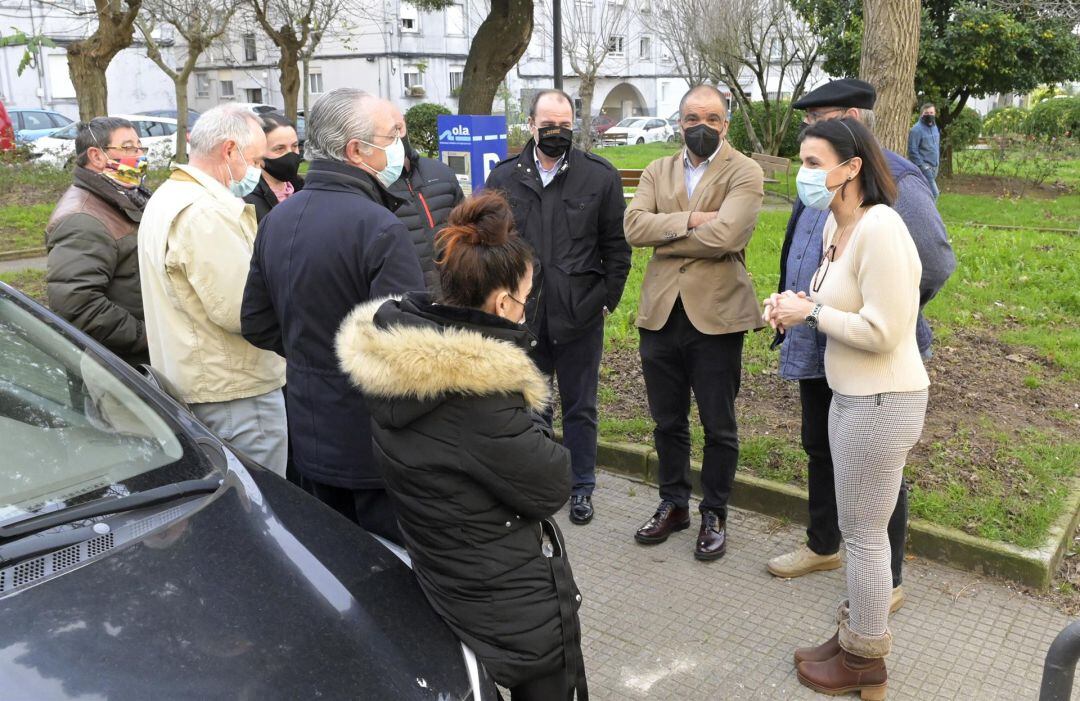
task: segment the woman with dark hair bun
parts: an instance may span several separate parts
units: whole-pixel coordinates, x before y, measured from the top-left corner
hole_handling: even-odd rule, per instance
[[[437,302],[425,293],[411,293],[400,300],[376,301],[360,306],[345,320],[337,337],[337,352],[342,366],[362,392],[372,416],[374,448],[418,580],[434,609],[476,654],[496,682],[510,689],[513,701],[588,699],[577,612],[581,601],[564,548],[563,536],[551,517],[570,495],[570,457],[538,414],[549,402],[549,384],[527,355],[534,341],[523,322],[532,282],[533,253],[517,234],[507,201],[497,193],[483,192],[457,205],[435,242],[442,294]]]
[[[262,176],[256,188],[242,199],[256,207],[256,217],[259,222],[269,213],[272,208],[303,188],[304,180],[299,174],[299,168],[303,160],[295,126],[283,115],[271,112],[259,115],[267,142],[267,149],[261,161],[255,164],[262,168]]]
[[[825,372],[832,395],[828,424],[839,525],[847,549],[847,599],[838,606],[836,633],[822,645],[795,650],[799,682],[821,692],[835,695],[859,690],[863,701],[882,701],[886,696],[887,674],[884,660],[893,645],[888,623],[892,584],[887,526],[896,504],[907,455],[922,433],[930,383],[917,346],[915,327],[919,309],[921,261],[904,221],[891,207],[897,191],[884,155],[873,136],[854,118],[841,118],[814,123],[803,132],[800,153],[803,162],[796,180],[799,197],[807,207],[830,213],[824,228],[824,252],[808,290],[773,295],[765,301],[764,319],[781,330],[804,324],[826,335]]]

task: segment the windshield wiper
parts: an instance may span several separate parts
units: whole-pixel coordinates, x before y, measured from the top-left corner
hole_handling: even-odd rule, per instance
[[[221,478],[207,478],[199,480],[190,480],[178,482],[119,497],[105,497],[79,505],[67,507],[36,516],[7,526],[0,526],[0,543],[41,532],[52,528],[89,518],[147,507],[188,496],[216,492],[222,484]],[[8,559],[2,551],[8,546],[0,545],[0,561]]]

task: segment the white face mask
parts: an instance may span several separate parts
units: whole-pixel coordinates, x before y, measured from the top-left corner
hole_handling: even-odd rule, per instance
[[[363,165],[372,172],[384,187],[388,189],[400,176],[403,169],[405,158],[405,150],[401,140],[398,136],[389,146],[383,147],[362,140],[360,142],[386,152],[387,165],[383,170],[376,171],[365,163]]]

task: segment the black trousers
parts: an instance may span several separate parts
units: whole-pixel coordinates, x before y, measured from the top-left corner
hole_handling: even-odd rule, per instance
[[[599,371],[603,349],[604,318],[600,317],[593,321],[581,336],[564,343],[554,343],[546,332],[546,324],[542,324],[537,332],[538,345],[529,354],[540,371],[557,379],[562,412],[563,444],[570,452],[573,482],[572,495],[591,495],[594,489],[597,446],[597,398]],[[553,417],[550,409],[543,416],[550,426]]]
[[[306,485],[314,496],[325,504],[371,533],[381,536],[399,545],[403,545],[403,540],[389,494],[383,489],[347,489],[305,479]]]
[[[809,523],[807,528],[808,548],[820,555],[829,555],[838,552],[842,538],[838,523],[833,464],[828,434],[828,419],[832,392],[824,378],[799,381],[802,410],[802,443],[808,459]],[[896,505],[887,528],[890,542],[893,588],[902,584],[902,570],[907,532],[908,512],[908,487],[902,480]]]
[[[659,461],[660,498],[687,508],[691,493],[689,416],[691,389],[698,406],[705,439],[701,478],[703,498],[699,509],[714,511],[724,520],[737,466],[739,446],[734,403],[740,388],[742,351],[745,332],[711,335],[698,331],[687,318],[681,302],[677,301],[665,326],[658,331],[640,330],[640,350],[650,412],[655,425],[654,438]]]
[[[555,673],[528,681],[510,688],[511,701],[569,701],[574,698],[574,691],[567,678],[566,670],[562,669]]]

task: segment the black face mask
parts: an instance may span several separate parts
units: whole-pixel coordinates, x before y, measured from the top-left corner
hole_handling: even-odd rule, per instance
[[[701,158],[708,158],[720,147],[721,139],[718,131],[704,124],[699,124],[684,130],[684,139],[687,147],[692,153]]]
[[[300,165],[303,160],[300,154],[290,151],[279,157],[271,159],[264,159],[263,164],[263,170],[272,177],[283,182],[290,182],[296,179]]]
[[[934,126],[935,122],[935,116],[931,115],[922,115],[922,122],[928,126]]]
[[[558,158],[564,155],[573,143],[573,131],[569,128],[558,126],[538,127],[538,134],[537,145],[540,151],[551,158]]]

